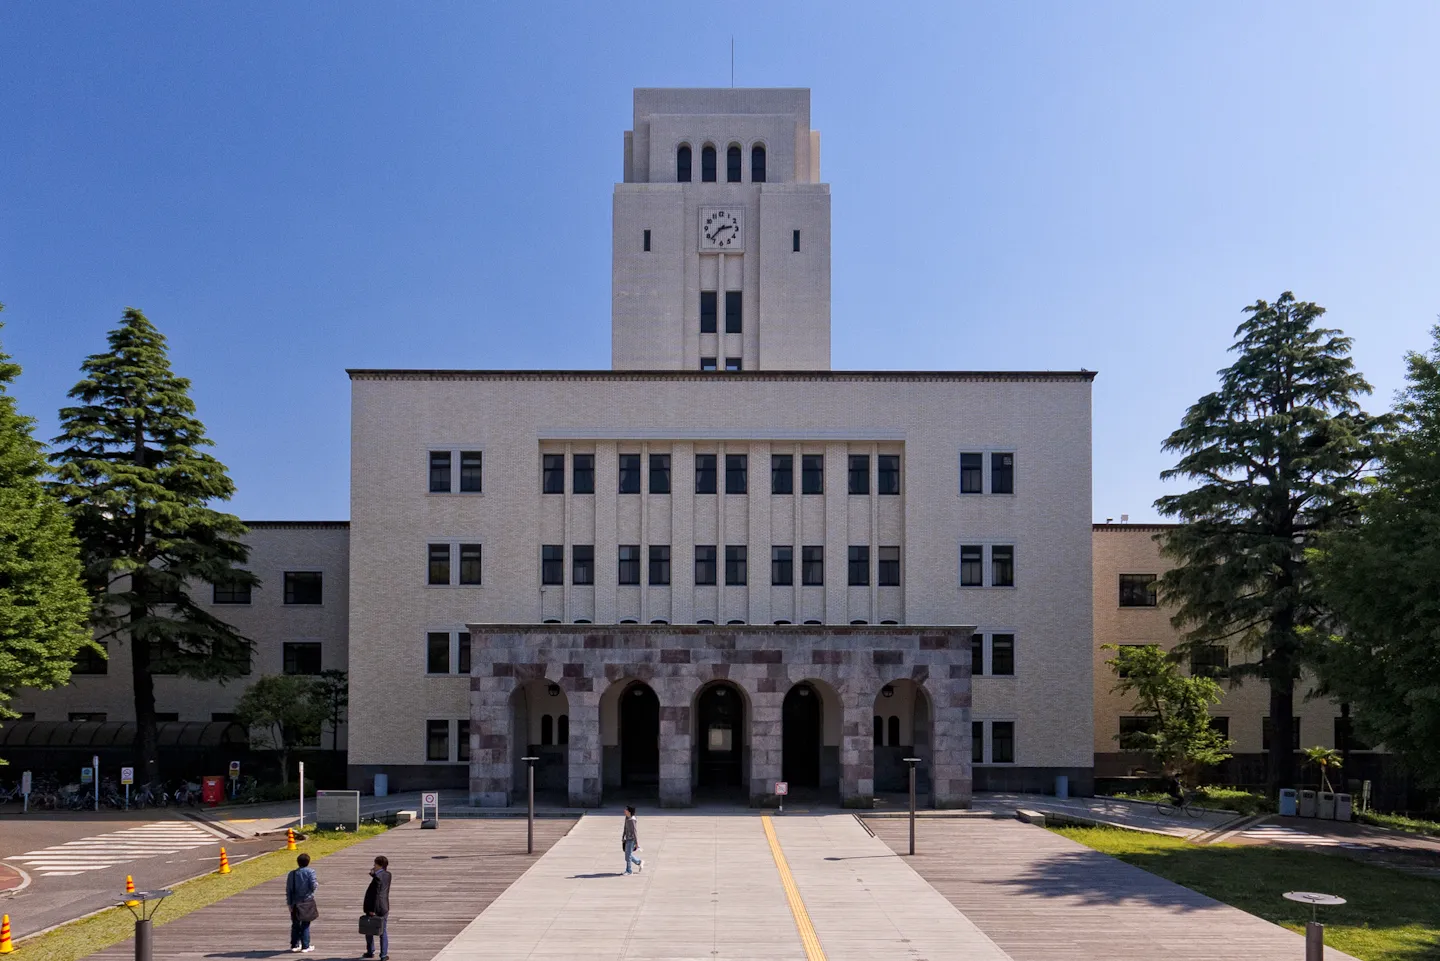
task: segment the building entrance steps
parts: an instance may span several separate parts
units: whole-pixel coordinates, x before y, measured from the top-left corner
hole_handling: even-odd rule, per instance
[[[803,906],[793,912],[762,816],[754,814],[688,815],[640,815],[638,826],[645,868],[640,874],[623,876],[619,815],[588,815],[437,956],[437,961],[484,958],[625,959],[708,959],[818,961],[805,950],[797,913],[807,914],[824,960],[841,961],[881,958],[966,958],[975,961],[1010,961],[1006,954],[849,814],[773,817],[769,820]]]

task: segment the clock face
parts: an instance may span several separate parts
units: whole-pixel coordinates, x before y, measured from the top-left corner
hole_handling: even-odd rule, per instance
[[[700,240],[702,248],[712,250],[738,250],[743,248],[742,219],[742,210],[737,208],[703,208],[700,212]]]

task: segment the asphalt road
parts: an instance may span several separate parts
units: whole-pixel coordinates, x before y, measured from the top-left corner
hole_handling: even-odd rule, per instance
[[[138,890],[158,889],[217,868],[222,844],[232,864],[285,845],[283,837],[242,840],[230,839],[211,826],[198,824],[173,812],[47,812],[0,813],[0,911],[10,915],[13,933],[17,938],[115,904],[124,891],[126,875],[133,876]]]

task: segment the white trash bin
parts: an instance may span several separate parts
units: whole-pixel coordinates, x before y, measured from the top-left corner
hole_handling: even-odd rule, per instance
[[[379,797],[383,797],[388,796],[388,774],[382,773],[377,773],[374,777],[374,796]]]
[[[1351,821],[1353,816],[1353,802],[1352,795],[1345,793],[1340,793],[1335,795],[1335,819],[1338,821]]]
[[[1316,792],[1312,790],[1304,789],[1299,792],[1299,803],[1298,814],[1300,817],[1311,818],[1315,817],[1317,812],[1317,805]]]
[[[1333,820],[1335,816],[1335,795],[1331,792],[1323,791],[1318,793],[1317,798],[1317,816],[1321,819]]]

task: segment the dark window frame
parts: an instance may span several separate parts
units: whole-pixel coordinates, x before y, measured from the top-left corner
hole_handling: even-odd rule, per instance
[[[565,454],[545,453],[542,457],[542,494],[563,494],[565,479]]]
[[[426,719],[426,762],[450,762],[450,721],[439,719]]]
[[[541,545],[541,586],[561,586],[564,582],[564,544],[557,545]]]
[[[990,635],[990,674],[994,676],[1015,676],[1015,635],[1011,633],[996,633]]]
[[[696,453],[695,458],[695,491],[696,495],[716,494],[718,489],[718,455],[713,453]]]
[[[848,587],[870,587],[870,554],[868,545],[849,545],[847,552]]]
[[[433,450],[429,452],[428,462],[429,466],[429,475],[428,484],[430,493],[449,493],[452,489],[452,453],[448,450],[441,451]]]
[[[792,495],[794,491],[794,454],[772,454],[771,479],[772,495]]]
[[[595,466],[596,454],[588,453],[577,453],[572,455],[572,493],[588,495],[595,493]]]
[[[77,676],[108,676],[108,657],[87,644],[78,650],[72,664],[70,674]],[[93,642],[108,653],[108,640],[98,640]]]
[[[718,549],[716,545],[696,545],[695,550],[695,586],[717,586],[717,567]]]
[[[1122,608],[1145,608],[1158,606],[1158,575],[1146,573],[1121,573],[1118,577],[1119,600],[1118,606]]]
[[[767,160],[766,149],[764,145],[758,143],[751,146],[751,183],[767,183]]]
[[[212,605],[249,605],[253,602],[252,583],[212,584]]]
[[[985,757],[985,721],[971,721],[972,752],[972,764],[983,764]]]
[[[726,357],[725,362],[727,371],[744,371],[743,358],[737,357]]]
[[[572,545],[571,550],[571,583],[575,586],[592,586],[595,582],[595,560],[594,545]]]
[[[451,634],[447,632],[426,632],[426,675],[449,675],[451,671]]]
[[[451,546],[448,542],[443,543],[433,542],[427,544],[426,586],[449,586],[451,582],[452,571]]]
[[[641,454],[637,452],[627,452],[618,454],[618,480],[617,491],[621,494],[640,494],[642,490],[642,467]]]
[[[883,496],[894,496],[900,494],[900,455],[892,454],[880,454],[877,458],[877,481],[876,486],[877,494]]]
[[[640,582],[641,551],[639,544],[633,545],[623,544],[617,546],[617,584],[621,586],[638,586]]]
[[[1011,495],[1015,493],[1015,456],[1013,452],[992,452],[990,453],[991,469],[991,494]]]
[[[726,545],[725,550],[725,586],[748,586],[748,549],[746,545]]]
[[[458,584],[465,586],[480,586],[483,582],[483,545],[476,543],[460,543],[458,547]]]
[[[877,558],[877,587],[900,587],[901,575],[901,557],[900,546],[879,546]]]
[[[1014,764],[1016,753],[1015,721],[991,721],[990,726],[990,764]],[[1006,748],[1002,753],[1000,749],[1002,745]],[[1005,731],[1002,737],[1002,727]]]
[[[824,545],[802,545],[801,552],[801,564],[802,586],[824,586]]]
[[[743,291],[726,290],[724,304],[725,326],[725,333],[730,334],[736,334],[743,333]]]
[[[726,494],[748,494],[748,454],[727,454],[725,456],[725,478]]]
[[[986,647],[984,634],[976,633],[971,635],[971,649],[972,661],[971,672],[972,676],[984,676],[986,672],[985,667],[986,662],[985,651]]]
[[[727,168],[726,183],[742,183],[743,171],[743,152],[739,144],[730,144],[727,148],[726,156]]]
[[[643,230],[643,252],[651,252],[651,230],[647,228]]]
[[[1016,567],[1016,552],[1014,544],[990,545],[991,564],[990,562],[991,587],[1010,588],[1015,587]]]
[[[282,643],[282,673],[287,675],[306,676],[314,676],[320,674],[323,669],[323,641],[287,641]],[[302,669],[312,667],[313,670]]]
[[[701,334],[714,334],[718,332],[718,318],[719,314],[718,299],[718,292],[713,290],[701,290],[700,295],[700,305],[699,309]]]
[[[483,493],[483,451],[459,451],[459,493]]]
[[[801,454],[801,487],[802,495],[824,495],[824,454]]]
[[[848,454],[847,465],[847,484],[848,494],[859,496],[868,496],[870,492],[870,456],[866,454],[852,454]]]
[[[705,144],[701,151],[701,181],[707,183],[717,182],[717,153],[714,144]]]
[[[692,183],[693,169],[693,150],[689,144],[682,144],[677,148],[676,157],[676,183]]]
[[[652,586],[669,586],[671,582],[671,549],[669,545],[650,545],[647,550],[648,558],[648,583]]]
[[[794,580],[794,546],[772,545],[771,558],[771,580],[772,586],[793,586]]]
[[[978,588],[984,586],[984,545],[962,544],[960,548],[960,587]]]
[[[979,452],[961,452],[960,457],[960,494],[965,495],[984,494],[984,454]]]
[[[648,491],[652,494],[671,494],[671,454],[650,453],[649,460]]]
[[[714,371],[718,370],[717,362],[717,357],[702,357],[700,363],[700,369],[703,371]]]
[[[298,570],[294,571],[284,571],[282,579],[284,590],[284,605],[289,606],[319,606],[323,604],[323,572],[312,570]],[[301,598],[308,598],[313,596],[313,600]]]

